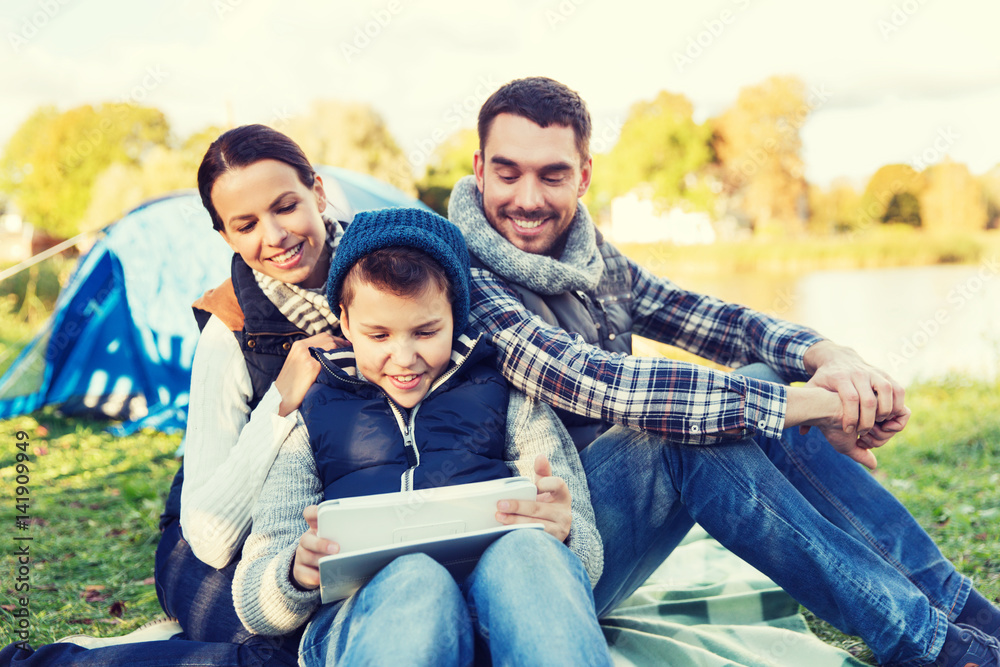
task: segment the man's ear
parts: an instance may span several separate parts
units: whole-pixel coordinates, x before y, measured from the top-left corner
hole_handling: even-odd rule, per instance
[[[588,157],[587,162],[581,166],[581,179],[578,191],[578,198],[583,197],[589,188],[591,181],[593,166],[593,161],[592,157]]]
[[[474,172],[478,189],[482,193],[484,189],[484,175],[485,165],[482,151],[477,149],[474,153]]]

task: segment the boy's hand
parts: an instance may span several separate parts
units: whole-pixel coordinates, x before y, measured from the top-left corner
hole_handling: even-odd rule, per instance
[[[319,362],[310,354],[309,347],[315,347],[326,349],[332,349],[349,345],[345,339],[335,337],[328,333],[321,333],[294,342],[274,383],[281,396],[279,415],[284,417],[299,408],[306,392],[315,381],[320,368]]]
[[[339,552],[339,545],[329,540],[319,538],[317,534],[317,527],[318,505],[310,505],[303,511],[303,515],[309,525],[309,529],[302,535],[293,560],[292,573],[293,578],[300,588],[311,590],[318,588],[320,584],[318,565],[319,559],[325,556]]]
[[[534,464],[536,477],[535,482],[538,492],[535,501],[515,500],[505,500],[498,502],[497,520],[506,525],[521,523],[542,523],[546,532],[564,542],[569,534],[572,520],[571,501],[571,494],[564,480],[558,477],[553,477],[550,464],[544,455],[538,455]]]

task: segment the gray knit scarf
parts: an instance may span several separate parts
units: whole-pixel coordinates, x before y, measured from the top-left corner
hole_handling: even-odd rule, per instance
[[[326,296],[325,286],[316,290],[312,290],[285,283],[253,270],[258,285],[264,294],[290,322],[309,335],[314,335],[325,332],[340,336],[339,318],[332,312]],[[344,232],[343,224],[324,218],[327,231],[326,241],[329,255],[331,259]]]
[[[591,291],[598,285],[603,273],[604,263],[596,243],[595,227],[585,207],[578,202],[576,214],[572,222],[565,249],[558,260],[545,255],[525,253],[506,241],[488,222],[484,213],[482,198],[473,175],[460,180],[452,190],[449,207],[449,218],[463,232],[470,252],[495,273],[510,282],[522,285],[537,293],[551,295],[569,291]]]

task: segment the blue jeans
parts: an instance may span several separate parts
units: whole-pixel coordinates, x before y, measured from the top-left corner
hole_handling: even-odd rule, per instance
[[[502,537],[487,549],[471,575],[459,586],[445,568],[421,553],[397,558],[347,601],[321,607],[307,626],[300,656],[305,666],[391,664],[470,665],[474,662],[498,665],[611,665],[609,652],[595,615],[589,580],[580,560],[563,545],[541,531],[521,530]]]
[[[232,600],[231,585],[236,563],[218,571],[197,559],[184,539],[176,518],[164,522],[164,529],[157,549],[155,567],[157,593],[162,607],[167,614],[179,620],[185,633],[168,641],[118,645],[88,650],[74,644],[59,643],[43,646],[34,651],[22,650],[11,644],[0,651],[0,665],[66,665],[107,666],[132,665],[149,667],[226,665],[231,666],[296,665],[299,633],[283,637],[268,637],[253,635],[244,628],[236,615]]]
[[[931,663],[942,648],[948,621],[961,613],[972,583],[958,573],[914,519],[861,465],[835,452],[816,428],[803,437],[796,428],[786,430],[780,439],[754,438],[727,444],[697,447],[674,444],[656,435],[614,426],[580,453],[605,550],[604,573],[594,592],[599,616],[607,613],[644,582],[696,522],[730,550],[765,574],[811,611],[844,632],[862,637],[882,664],[913,666]]]

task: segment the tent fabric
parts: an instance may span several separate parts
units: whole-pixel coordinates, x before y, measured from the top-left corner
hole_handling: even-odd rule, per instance
[[[125,420],[115,431],[124,434],[146,426],[169,432],[185,428],[191,367],[198,331],[190,306],[205,290],[216,286],[228,276],[232,251],[214,229],[196,191],[181,191],[146,202],[102,230],[100,237],[82,258],[57,301],[53,315],[0,379],[0,419],[25,414],[54,403],[66,414],[102,416]],[[401,191],[372,178],[341,169],[317,166],[337,214],[349,220],[354,212],[376,208],[424,205]]]

